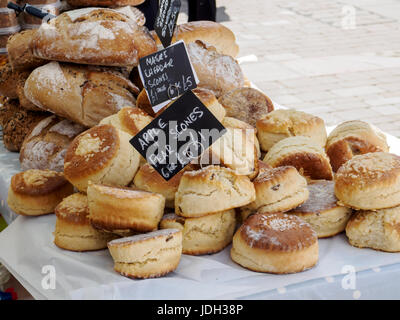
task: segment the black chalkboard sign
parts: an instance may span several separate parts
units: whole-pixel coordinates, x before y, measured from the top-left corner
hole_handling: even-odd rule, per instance
[[[155,112],[157,112],[170,101],[189,90],[196,89],[198,80],[189,58],[184,41],[179,41],[165,49],[164,49],[140,59],[139,64],[139,74],[152,106]]]
[[[177,20],[181,5],[181,0],[160,0],[159,7],[157,15],[154,26],[154,29],[160,40],[165,49],[167,47],[171,44],[171,42],[174,32],[176,26]]]
[[[155,168],[165,180],[169,180],[193,160],[198,158],[203,152],[227,131],[224,127],[196,96],[193,92],[188,91],[167,108],[161,115],[156,118],[147,126],[129,141],[133,146],[147,161],[151,165]]]

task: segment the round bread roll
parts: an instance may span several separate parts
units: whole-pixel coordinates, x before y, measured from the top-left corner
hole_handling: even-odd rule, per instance
[[[190,21],[190,22],[182,24],[176,26],[172,40],[173,43],[182,39],[187,44],[200,40],[209,45],[214,46],[219,53],[231,56],[235,58],[238,54],[239,50],[234,33],[230,29],[219,23],[211,21]],[[156,41],[157,45],[161,45],[161,41],[153,30],[152,35]]]
[[[255,200],[255,191],[254,186],[248,177],[236,175],[233,171],[227,168],[215,166],[209,166],[200,170],[185,172],[182,177],[177,191],[175,197],[175,211],[178,215],[186,217],[198,217],[246,205]]]
[[[332,169],[336,172],[342,164],[351,159],[353,156],[373,152],[389,152],[389,147],[387,143],[385,134],[371,124],[357,120],[345,122],[337,126],[329,135],[326,145],[326,151],[331,163]]]
[[[256,193],[256,200],[244,207],[240,208],[241,215],[243,221],[251,214],[256,212],[261,213],[272,213],[289,211],[305,202],[309,196],[309,192],[307,188],[307,182],[305,178],[301,176],[295,168],[291,166],[284,166],[262,171],[253,181]]]
[[[18,173],[12,177],[9,189],[7,202],[9,207],[17,214],[31,216],[35,216],[53,213],[56,206],[66,197],[73,193],[73,187],[64,177],[63,173],[47,170],[29,170],[27,171]]]
[[[113,235],[101,232],[92,227],[88,218],[89,212],[87,196],[80,193],[76,193],[63,199],[64,200],[55,207],[55,213],[57,217],[54,235],[54,243],[60,248],[72,251],[87,251],[98,250],[107,248],[107,243],[115,238]]]
[[[35,57],[50,60],[86,64],[110,66],[136,66],[141,58],[157,51],[157,47],[154,40],[146,28],[138,25],[126,15],[111,9],[97,8],[85,8],[64,12],[56,18],[51,20],[46,24],[42,24],[35,34],[33,38],[31,46]]]
[[[214,47],[210,47],[198,40],[188,44],[187,48],[190,59],[198,77],[199,81],[198,87],[203,87],[212,91],[216,97],[219,97],[226,92],[234,89],[244,87],[244,77],[241,69],[238,63],[230,56],[221,54],[216,51]]]
[[[165,229],[148,233],[114,240],[108,243],[109,251],[114,261],[114,270],[124,276],[132,278],[151,278],[160,277],[175,270],[179,264],[182,252],[182,231],[175,229]]]
[[[329,160],[323,148],[315,143],[310,137],[296,136],[292,137],[286,138],[278,142],[270,148],[263,161],[272,166],[272,167],[276,167],[288,165],[294,166],[303,176],[312,180],[332,180],[333,175]]]
[[[104,230],[118,234],[122,234],[134,232],[147,232],[156,230],[164,212],[165,202],[164,196],[154,193],[128,188],[120,188],[97,184],[89,183],[87,191],[90,213],[89,218],[93,226],[97,229]]]
[[[236,224],[236,214],[234,209],[230,210],[224,211],[201,217],[195,218],[186,218],[178,216],[175,214],[168,214],[164,215],[160,223],[160,228],[162,229],[175,228],[183,232],[182,254],[197,255],[210,254],[218,252],[222,250],[231,243]]]
[[[129,142],[131,136],[128,134],[115,128],[110,125],[99,125],[84,132],[75,138],[70,145],[67,151],[64,162],[64,169],[65,177],[78,189],[85,193],[89,182],[110,184],[118,186],[126,186],[131,182],[139,166],[139,153],[133,148]]]
[[[295,216],[282,213],[274,214],[257,214],[248,218],[238,230],[233,238],[233,243],[231,251],[231,257],[233,261],[244,267],[253,271],[281,274],[300,272],[306,270],[315,266],[318,261],[318,239],[316,234],[309,224]]]
[[[193,169],[191,165],[186,166],[186,167],[174,176],[174,177],[167,181],[149,164],[145,162],[145,164],[141,166],[134,178],[133,182],[133,186],[141,190],[157,193],[162,195],[166,198],[165,206],[169,208],[174,208],[174,204],[175,194],[178,189],[179,184],[184,172],[189,171]]]
[[[350,219],[346,227],[346,234],[351,245],[361,248],[369,248],[389,252],[400,252],[400,207],[393,207],[395,208],[384,209],[373,211],[357,211]]]
[[[82,126],[74,123],[68,120],[59,118],[53,115],[48,117],[37,123],[30,133],[26,137],[22,145],[19,158],[22,170],[35,169],[47,169],[60,172],[64,171],[64,158],[68,147],[74,138],[86,129]]]
[[[369,210],[374,210],[400,206],[400,157],[393,154],[380,152],[356,156],[341,166],[335,176],[335,195],[340,200],[339,204],[356,209]]]
[[[331,237],[344,231],[347,223],[352,213],[352,209],[337,205],[337,199],[334,193],[334,181],[325,181],[321,180],[308,185],[309,195],[308,200],[298,207],[290,211],[289,214],[294,214],[311,225],[312,229],[317,232],[318,238]]]
[[[224,93],[219,99],[219,101],[225,109],[227,113],[227,116],[236,118],[245,122],[255,127],[257,120],[262,118],[266,116],[269,112],[273,111],[274,107],[272,101],[264,94],[258,90],[251,88],[247,88],[243,87]]]
[[[293,136],[305,136],[310,138],[317,144],[322,147],[325,147],[327,136],[325,125],[323,119],[300,111],[279,109],[274,111],[259,119],[256,124],[258,137],[263,151],[267,151],[272,148],[272,146],[281,140]]]
[[[103,7],[126,6],[128,5],[132,6],[136,6],[141,4],[146,0],[67,0],[68,4],[75,7],[94,7],[98,6]]]
[[[138,133],[150,123],[154,118],[150,116],[139,108],[133,107],[123,107],[118,113],[103,119],[99,124],[106,124],[111,125],[116,128],[127,133],[132,136],[134,136]]]

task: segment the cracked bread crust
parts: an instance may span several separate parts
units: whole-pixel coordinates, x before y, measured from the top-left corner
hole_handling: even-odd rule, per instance
[[[374,126],[366,122],[357,120],[353,121],[348,121],[339,125],[332,131],[327,140],[326,149],[327,155],[329,156],[332,167],[335,172],[338,170],[341,165],[349,160],[354,156],[374,152],[388,152],[389,148],[384,133]]]
[[[164,229],[145,234],[114,240],[108,243],[109,251],[114,261],[114,267],[115,271],[127,277],[136,278],[153,278],[162,276],[176,269],[180,260],[182,252],[182,231],[175,229]]]
[[[227,210],[246,205],[255,200],[255,191],[254,186],[247,176],[237,175],[231,170],[227,168],[215,166],[209,166],[200,170],[185,172],[180,182],[175,198],[175,210],[176,214],[186,217],[198,217],[221,211]]]
[[[318,260],[318,241],[316,233],[312,230],[310,225],[299,218],[295,216],[280,213],[275,214],[257,214],[248,218],[238,230],[234,236],[231,254],[232,260],[244,267],[254,271],[274,273],[288,273],[301,272],[314,266]]]
[[[312,180],[332,180],[333,176],[332,169],[329,160],[323,148],[316,144],[311,138],[300,136],[296,136],[283,139],[274,145],[268,152],[263,160],[265,162],[273,167],[286,166],[293,166],[305,177]]]
[[[164,216],[160,223],[160,228],[163,229],[174,228],[182,230],[183,236],[182,250],[183,254],[196,255],[210,254],[218,252],[222,250],[231,243],[236,223],[235,210],[231,209],[231,210],[224,211],[198,218],[186,218],[178,216],[175,214],[168,214]]]
[[[393,154],[381,152],[377,152],[356,156],[341,166],[335,176],[335,195],[340,200],[340,204],[346,206],[356,209],[369,210],[374,210],[394,207],[400,205],[400,157]]]

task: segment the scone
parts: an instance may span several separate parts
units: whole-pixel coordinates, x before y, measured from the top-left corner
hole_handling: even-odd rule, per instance
[[[290,109],[290,110],[279,109],[271,112],[262,118],[259,119],[256,124],[258,137],[262,150],[267,151],[276,143],[285,138],[293,136],[305,136],[310,138],[317,144],[322,147],[324,147],[327,139],[327,135],[324,120],[316,116],[311,115],[307,113]]]
[[[352,209],[337,205],[337,199],[334,193],[334,182],[321,180],[322,181],[317,181],[308,185],[309,197],[307,201],[298,207],[290,211],[289,214],[294,214],[311,225],[313,229],[317,234],[319,238],[324,238],[333,236],[344,231],[347,223],[352,213]]]
[[[300,136],[296,136],[283,139],[275,144],[270,148],[263,161],[272,166],[275,167],[290,165],[295,167],[302,175],[312,180],[332,180],[333,175],[329,160],[323,148],[314,142],[311,138]]]
[[[99,124],[107,124],[111,125],[116,128],[127,133],[132,136],[134,136],[138,133],[150,123],[154,118],[150,116],[140,108],[128,107],[123,107],[118,113],[103,119]]]
[[[228,117],[232,117],[248,123],[255,128],[257,120],[258,120],[264,117],[270,112],[274,110],[273,104],[269,97],[258,90],[253,88],[247,88],[243,87],[224,93],[219,99],[219,101],[225,109]]]
[[[98,125],[84,132],[75,138],[70,145],[67,151],[64,162],[64,170],[65,176],[76,188],[85,193],[89,182],[110,184],[118,186],[126,186],[131,182],[139,166],[139,154],[132,146],[129,142],[131,136],[125,132],[119,130],[110,125]]]
[[[87,196],[81,193],[76,193],[63,199],[64,200],[55,207],[55,213],[57,217],[54,235],[54,243],[60,248],[72,251],[87,251],[98,250],[107,248],[107,243],[115,238],[113,235],[101,232],[92,227],[88,218],[89,212]]]
[[[56,206],[66,197],[73,193],[73,187],[64,177],[63,173],[47,170],[29,170],[27,171],[18,173],[12,177],[9,189],[7,202],[9,207],[17,214],[31,216],[35,216],[53,213]]]
[[[374,210],[400,206],[400,157],[394,154],[379,152],[356,156],[342,165],[339,169],[335,176],[335,195],[340,200],[340,204],[356,209],[369,210]]]
[[[351,217],[346,227],[346,234],[351,245],[362,248],[366,248],[365,247],[388,252],[400,252],[400,207],[396,207],[392,208],[373,211],[358,211]]]
[[[163,229],[174,228],[182,230],[183,236],[182,251],[184,254],[195,255],[210,254],[218,252],[222,250],[231,243],[236,224],[235,209],[230,210],[224,211],[201,217],[195,218],[186,218],[178,216],[175,214],[168,214],[164,215],[160,223],[160,228]]]
[[[89,218],[92,225],[97,229],[103,230],[122,235],[131,234],[134,232],[147,232],[156,230],[164,212],[165,202],[165,198],[159,194],[127,188],[120,188],[97,184],[89,183],[87,191],[89,207]]]
[[[167,181],[166,181],[150,164],[146,163],[141,166],[134,178],[132,187],[133,186],[138,189],[163,195],[166,199],[165,206],[169,208],[174,208],[174,204],[175,194],[178,189],[179,184],[182,177],[185,171],[189,171],[193,169],[191,165],[186,166],[186,167],[174,176],[174,177]]]
[[[318,239],[316,234],[309,224],[295,216],[282,213],[274,214],[257,214],[248,218],[238,230],[233,238],[233,243],[231,251],[231,257],[233,261],[244,267],[253,271],[281,274],[300,272],[306,270],[315,266],[318,261]]]
[[[243,221],[251,214],[256,212],[261,213],[272,213],[289,211],[305,202],[309,196],[309,192],[307,188],[307,182],[305,178],[301,176],[295,168],[291,166],[284,166],[262,171],[253,181],[256,192],[256,200],[244,207],[240,208],[241,215]]]
[[[188,217],[198,217],[243,206],[255,200],[255,191],[254,186],[248,177],[237,175],[231,170],[227,168],[215,166],[209,166],[200,170],[185,172],[181,179],[175,198],[175,213],[181,216]]]
[[[389,147],[387,143],[385,134],[376,127],[369,123],[357,120],[345,122],[337,126],[329,135],[326,145],[326,152],[330,160],[333,171],[337,171],[341,165],[349,160],[354,156],[374,152],[389,152]]]
[[[175,270],[179,264],[182,252],[182,231],[175,229],[164,229],[145,234],[138,235],[114,240],[108,243],[109,251],[114,261],[114,270],[124,276],[132,278],[151,278],[160,277]]]

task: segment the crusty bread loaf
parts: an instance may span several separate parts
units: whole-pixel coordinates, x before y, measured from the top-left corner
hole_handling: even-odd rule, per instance
[[[39,122],[25,139],[21,148],[20,155],[20,161],[22,170],[35,169],[47,169],[60,172],[64,171],[64,159],[68,146],[76,136],[85,130],[85,127],[65,119],[59,118],[53,115],[46,118]]]
[[[19,82],[20,77],[20,73],[18,72],[13,72],[11,65],[8,61],[8,60],[4,58],[0,60],[0,95],[3,96],[7,97],[11,99],[16,99],[18,98],[17,89],[16,91],[18,80]]]
[[[47,63],[46,60],[34,57],[31,48],[31,43],[34,36],[36,32],[36,28],[32,30],[25,30],[20,32],[13,35],[8,38],[7,47],[8,54],[10,63],[14,71],[19,70],[30,70],[40,66]]]
[[[68,4],[75,7],[90,7],[101,6],[108,7],[132,5],[133,6],[139,5],[145,1],[146,0],[67,0]]]
[[[239,50],[234,33],[227,27],[219,23],[211,21],[190,21],[190,22],[178,25],[174,31],[174,35],[172,39],[172,43],[182,40],[187,44],[200,40],[209,45],[214,46],[219,53],[231,56],[235,58],[238,54]],[[152,35],[159,46],[161,41],[153,30]]]
[[[42,24],[34,36],[32,43],[32,51],[36,57],[51,60],[88,64],[110,66],[136,66],[140,58],[157,51],[157,47],[154,40],[146,28],[137,24],[124,14],[111,9],[93,8],[86,8],[65,12],[54,19],[47,24]]]
[[[17,71],[21,76],[17,79],[16,83],[16,87],[15,89],[18,97],[19,103],[21,107],[27,110],[36,111],[43,111],[42,109],[38,107],[34,104],[28,99],[27,98],[26,99],[24,87],[25,89],[25,83],[31,72],[29,71],[23,71],[21,72]]]
[[[241,69],[237,62],[230,56],[218,53],[214,47],[209,46],[198,40],[187,45],[188,53],[199,80],[199,87],[203,87],[211,90],[218,98],[224,93],[231,90],[245,86],[244,85],[244,77]]]
[[[96,68],[80,65],[61,64],[57,62],[53,61],[34,70],[27,79],[25,85],[25,96],[34,104],[44,110],[46,110],[85,126],[91,127],[97,124],[104,118],[116,113],[124,106],[135,106],[136,101],[134,95],[138,94],[138,89],[128,80],[119,73],[110,69]]]

